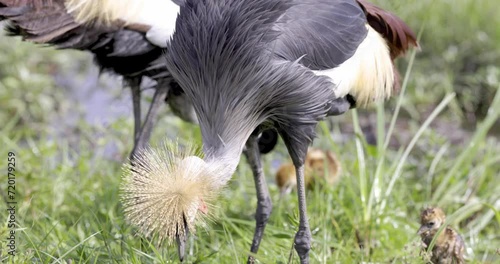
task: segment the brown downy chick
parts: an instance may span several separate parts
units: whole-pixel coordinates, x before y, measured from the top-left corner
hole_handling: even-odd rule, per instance
[[[323,151],[319,149],[310,148],[306,157],[305,166],[305,180],[306,186],[310,189],[315,185],[318,180],[322,181],[323,180],[327,182],[327,184],[334,184],[339,178],[341,169],[339,161],[331,151]],[[292,162],[281,165],[276,174],[276,182],[282,194],[288,193],[297,185],[295,168]],[[327,173],[325,173],[325,169],[327,169]]]
[[[449,264],[454,263],[461,264],[465,262],[463,257],[465,249],[465,245],[461,236],[454,230],[447,225],[438,236],[432,250],[431,262],[435,264]],[[446,217],[443,211],[439,208],[426,208],[421,214],[421,226],[418,231],[426,248],[428,247],[442,225],[444,225]]]

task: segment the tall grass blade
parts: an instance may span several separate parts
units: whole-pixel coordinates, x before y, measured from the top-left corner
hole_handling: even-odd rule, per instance
[[[471,161],[476,154],[478,150],[479,143],[485,139],[487,133],[500,116],[500,85],[499,87],[485,119],[478,127],[473,137],[468,145],[461,153],[454,164],[448,172],[444,177],[433,194],[432,204],[439,204],[439,202],[443,200],[444,193],[447,188],[451,178],[459,174],[460,169],[464,166],[467,161]]]
[[[368,221],[367,200],[367,185],[366,164],[365,155],[363,145],[360,137],[363,135],[360,127],[357,112],[356,110],[353,110],[352,113],[353,122],[355,135],[356,135],[355,140],[358,165],[359,179],[359,187],[361,200],[363,211],[363,219],[365,222]]]
[[[403,167],[411,151],[423,133],[430,125],[435,119],[445,108],[451,101],[455,96],[455,94],[448,94],[436,108],[422,125],[419,129],[406,148],[404,152],[402,157],[399,159],[397,167],[389,183],[380,207],[380,212],[382,212],[385,208],[387,200],[390,196],[392,192],[394,185],[401,175]]]
[[[417,51],[416,49],[413,49],[411,53],[409,62],[405,74],[396,106],[387,133],[384,146],[384,149],[387,149],[388,146],[395,126],[396,121],[398,117],[404,97],[405,92],[408,85],[409,78],[414,64],[415,58]],[[420,30],[417,38],[418,40],[420,39],[423,32],[425,26],[422,26]]]

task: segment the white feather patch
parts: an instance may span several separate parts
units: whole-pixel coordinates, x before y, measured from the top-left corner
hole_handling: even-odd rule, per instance
[[[146,36],[152,43],[160,47],[166,47],[167,42],[173,34],[175,29],[175,24],[178,14],[181,8],[173,2],[169,0],[150,0],[144,1],[144,3],[144,9],[137,18],[137,23],[147,24],[152,26],[151,30],[149,30]]]
[[[365,26],[369,29],[366,37],[358,47],[353,56],[337,67],[329,70],[313,71],[317,75],[330,77],[335,86],[334,90],[337,97],[342,97],[350,93],[356,100],[357,106],[364,107],[376,101],[382,100],[391,96],[395,80],[395,75],[389,49],[386,42],[381,35],[368,25]]]
[[[176,19],[180,9],[180,7],[170,0],[66,0],[66,6],[69,12],[73,14],[78,22],[85,23],[96,21],[99,23],[108,23],[120,19],[130,24],[135,23],[143,24],[151,26],[151,30],[147,33],[146,37],[154,44],[161,47],[165,47],[169,39],[174,32]]]

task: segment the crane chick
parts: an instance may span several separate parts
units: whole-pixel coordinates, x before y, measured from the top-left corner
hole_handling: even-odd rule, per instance
[[[438,235],[434,246],[432,250],[431,262],[437,264],[448,264],[455,263],[460,264],[464,263],[463,253],[464,255],[465,245],[463,239],[457,232],[450,227],[446,226]],[[421,226],[418,232],[426,248],[428,248],[441,226],[444,225],[446,217],[441,208],[426,208],[421,214]]]
[[[340,179],[341,167],[340,163],[333,152],[320,150],[315,148],[310,148],[306,156],[305,163],[305,181],[306,185],[310,190],[318,180],[324,180],[327,184],[331,185],[335,183]],[[278,170],[276,174],[276,182],[282,194],[288,193],[297,185],[295,168],[293,163],[289,162],[282,165]]]

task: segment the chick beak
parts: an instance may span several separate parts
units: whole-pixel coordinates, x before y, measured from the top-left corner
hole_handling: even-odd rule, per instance
[[[417,232],[418,235],[421,235],[428,231],[428,227],[425,226],[421,226]]]
[[[187,243],[187,239],[189,235],[189,231],[187,222],[186,221],[185,216],[184,219],[184,226],[185,234],[183,235],[177,235],[176,240],[178,247],[178,253],[180,262],[183,262],[185,255],[186,247]]]

